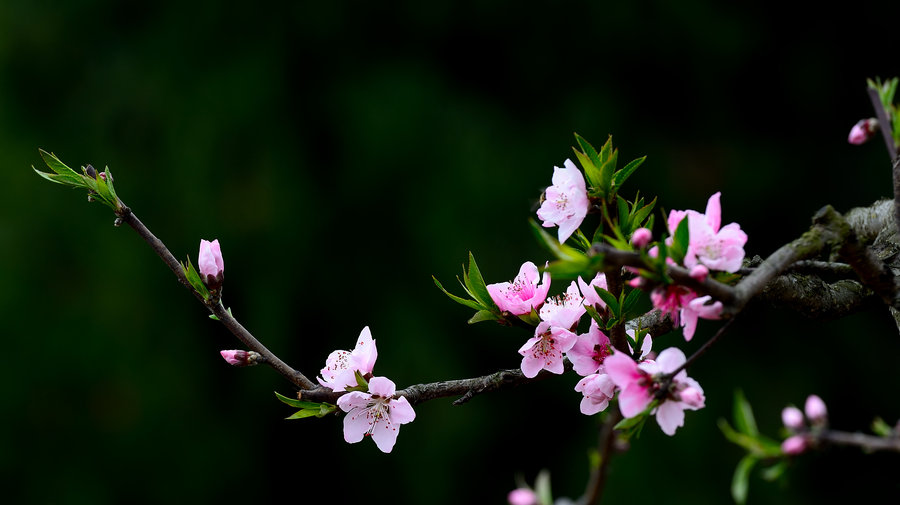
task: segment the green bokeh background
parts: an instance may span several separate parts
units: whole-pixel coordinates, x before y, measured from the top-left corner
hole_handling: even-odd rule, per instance
[[[510,279],[523,261],[546,261],[526,225],[555,166],[569,156],[575,130],[598,145],[613,133],[622,158],[649,157],[624,192],[659,196],[662,208],[703,208],[710,193],[722,191],[725,222],[737,221],[748,234],[747,253],[765,255],[806,230],[812,213],[827,202],[842,211],[891,194],[888,160],[879,142],[856,148],[845,143],[850,126],[871,114],[864,78],[898,75],[897,3],[875,2],[793,12],[782,3],[752,2],[742,6],[699,0],[676,2],[274,2],[63,2],[8,0],[0,3],[0,168],[6,196],[0,203],[0,303],[5,322],[0,380],[0,475],[8,503],[263,503],[287,496],[296,503],[503,503],[518,474],[531,481],[541,468],[550,469],[557,495],[580,495],[598,420],[580,415],[572,374],[474,400],[458,408],[441,399],[417,407],[418,420],[403,428],[393,454],[384,456],[371,442],[345,445],[336,419],[283,421],[292,411],[274,399],[273,390],[290,395],[291,386],[268,368],[232,369],[217,354],[238,343],[204,311],[133,232],[112,227],[113,215],[78,192],[50,185],[30,172],[42,146],[72,165],[110,166],[120,195],[179,258],[196,255],[200,238],[220,239],[227,264],[225,298],[237,317],[277,354],[311,376],[332,349],[348,347],[366,324],[379,342],[378,372],[403,385],[480,375],[519,365],[516,350],[528,335],[492,324],[465,325],[469,312],[445,298],[431,283],[432,274],[450,284],[471,249],[489,283]],[[876,414],[897,421],[897,332],[883,309],[832,322],[810,322],[788,312],[758,308],[690,371],[707,390],[707,409],[691,413],[677,437],[665,437],[652,423],[630,451],[614,460],[607,492],[608,503],[728,503],[731,472],[742,454],[718,433],[716,419],[729,416],[733,389],[742,387],[755,407],[763,431],[777,436],[782,407],[816,391],[828,402],[835,427],[863,430]],[[836,449],[796,461],[785,486],[752,480],[749,503],[820,503],[897,496],[898,457]],[[704,321],[690,344],[675,333],[659,342],[692,351],[714,332],[717,324]]]

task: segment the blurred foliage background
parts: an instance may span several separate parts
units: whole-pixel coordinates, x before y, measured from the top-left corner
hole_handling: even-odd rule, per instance
[[[371,442],[345,445],[337,419],[283,421],[292,411],[272,395],[292,388],[268,368],[232,369],[217,354],[236,345],[131,230],[114,228],[110,211],[33,174],[41,146],[71,165],[110,166],[120,195],[179,258],[196,255],[200,238],[220,238],[226,264],[225,300],[239,319],[283,359],[312,376],[334,348],[348,348],[365,324],[371,327],[380,351],[376,372],[404,385],[479,375],[520,364],[516,350],[528,335],[489,323],[467,327],[468,311],[445,298],[432,284],[432,274],[449,286],[472,249],[489,283],[512,279],[522,261],[546,261],[526,225],[555,166],[570,156],[575,131],[599,146],[612,133],[624,159],[649,156],[623,194],[659,195],[661,208],[703,209],[710,193],[723,191],[723,223],[737,221],[749,235],[748,254],[764,256],[807,229],[811,215],[824,203],[845,210],[891,195],[889,164],[881,143],[850,147],[845,137],[857,119],[872,116],[864,79],[897,75],[896,2],[868,2],[796,12],[775,1],[731,5],[707,0],[616,2],[276,2],[151,2],[6,0],[0,3],[0,164],[6,195],[0,204],[0,302],[4,316],[4,363],[0,370],[0,474],[8,503],[216,503],[244,501],[407,503],[503,503],[518,474],[530,482],[541,468],[550,469],[556,495],[580,496],[599,419],[580,415],[574,374],[474,400],[459,408],[439,399],[417,407],[418,420],[404,427],[393,455],[382,455]],[[876,414],[893,423],[900,415],[894,359],[900,347],[896,330],[883,309],[832,322],[808,321],[788,312],[758,308],[690,371],[706,389],[708,408],[687,415],[686,425],[671,439],[650,423],[639,441],[613,462],[606,498],[611,503],[728,503],[731,474],[742,452],[722,438],[715,421],[730,414],[733,390],[741,387],[753,404],[763,432],[778,435],[781,408],[816,392],[828,402],[834,427],[864,430]],[[750,503],[816,503],[897,495],[898,457],[836,449],[795,461],[786,484],[751,481]],[[692,343],[675,333],[659,343],[695,350],[718,326],[704,321]]]

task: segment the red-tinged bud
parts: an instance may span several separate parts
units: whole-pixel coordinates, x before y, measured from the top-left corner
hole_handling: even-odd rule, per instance
[[[803,453],[808,447],[808,443],[806,437],[801,435],[795,435],[786,439],[781,445],[781,449],[784,454],[791,455],[797,455]]]
[[[705,403],[705,398],[702,392],[696,388],[689,386],[679,392],[681,401],[693,407],[700,408],[704,407]]]
[[[634,231],[632,235],[631,242],[635,247],[640,249],[645,247],[652,239],[652,234],[651,230],[642,227]]]
[[[848,136],[848,142],[855,145],[859,145],[866,142],[877,132],[879,127],[877,119],[873,118],[861,120],[852,127],[852,128]]]
[[[824,401],[816,395],[810,395],[806,401],[804,410],[808,419],[815,425],[821,425],[826,423],[827,419],[827,410]]]
[[[804,426],[804,419],[803,414],[797,407],[790,406],[782,410],[782,419],[784,426],[790,430],[795,431],[802,429]]]
[[[223,358],[231,365],[239,367],[254,366],[260,361],[260,355],[254,351],[234,350],[223,350],[219,352]]]

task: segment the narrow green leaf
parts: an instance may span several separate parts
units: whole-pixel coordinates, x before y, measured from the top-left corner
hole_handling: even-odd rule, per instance
[[[307,409],[319,409],[321,404],[317,402],[309,402],[291,398],[284,396],[277,392],[275,394],[278,400],[288,405],[296,408]]]
[[[633,209],[633,221],[635,229],[643,225],[643,221],[649,216],[653,209],[656,203],[657,199],[655,197],[650,203],[638,209],[636,205],[635,208],[636,210]],[[645,226],[647,227],[652,229],[651,226]]]
[[[611,154],[606,158],[604,162],[600,167],[600,172],[601,176],[600,185],[607,197],[607,198],[611,198],[614,193],[612,186],[613,175],[615,171],[617,162],[618,150],[613,150]],[[606,149],[604,145],[604,150]]]
[[[589,194],[595,193],[599,190],[600,176],[600,172],[596,165],[591,160],[588,156],[573,148],[573,150],[585,174],[587,183],[590,188]]]
[[[73,173],[72,175],[68,174],[59,174],[43,172],[36,169],[32,166],[33,170],[42,177],[52,182],[74,187],[86,187],[81,176]]]
[[[614,295],[605,289],[601,287],[597,286],[593,286],[595,290],[600,297],[602,301],[606,304],[612,314],[619,315],[620,313],[620,305],[618,301]]]
[[[575,132],[576,141],[584,154],[586,155],[591,162],[598,167],[605,161],[590,143],[585,139],[576,133]],[[608,137],[607,144],[611,144],[611,136]],[[605,144],[603,148],[607,148]]]
[[[473,324],[484,321],[491,321],[500,320],[503,318],[496,313],[486,310],[480,310],[468,320],[468,324]]]
[[[633,160],[627,164],[620,170],[619,170],[614,174],[613,183],[613,187],[617,189],[621,187],[624,183],[645,160],[646,156]]]
[[[321,417],[318,410],[304,409],[298,411],[294,414],[284,419],[288,420],[299,419],[316,416],[317,417]]]
[[[738,505],[742,505],[746,502],[749,485],[749,477],[752,470],[758,459],[751,455],[748,455],[741,459],[736,468],[731,485],[731,493],[733,498]]]
[[[752,409],[741,389],[735,390],[733,409],[733,413],[736,429],[740,432],[744,433],[752,437],[756,437],[759,433]]]
[[[564,261],[579,261],[586,256],[578,250],[560,243],[557,239],[548,233],[541,225],[537,224],[535,220],[529,219],[533,231],[540,245],[544,247],[557,258]]]
[[[617,202],[618,220],[618,224],[617,231],[625,236],[630,235],[631,231],[631,217],[628,202],[622,197],[617,195],[616,198]]]
[[[478,303],[472,300],[465,299],[448,292],[436,278],[437,277],[432,276],[435,284],[441,291],[451,299],[456,302],[467,307],[471,308],[475,310],[483,310],[484,308]]]
[[[769,467],[762,470],[761,475],[764,480],[771,482],[776,480],[782,476],[788,467],[788,460],[782,459],[777,463]]]
[[[189,255],[186,264],[182,264],[183,270],[187,279],[191,285],[205,300],[209,298],[210,295],[208,289],[202,281],[198,272],[192,264]]]
[[[43,150],[44,149],[39,149],[40,156],[41,156],[47,166],[56,173],[62,175],[73,175],[78,176],[78,173],[66,165],[53,154]]]
[[[687,251],[689,243],[689,231],[688,224],[689,220],[686,215],[679,223],[673,237],[673,242],[669,250],[670,257],[677,263],[682,264]]]
[[[535,481],[535,492],[538,497],[539,505],[552,505],[553,502],[550,481],[550,473],[546,470],[541,470],[538,474]]]
[[[487,308],[497,308],[487,289],[485,282],[476,262],[473,254],[469,251],[469,266],[468,271],[465,275],[466,284],[475,299]]]
[[[598,166],[604,165],[609,159],[613,151],[612,136],[613,135],[609,135],[606,141],[602,147],[599,155],[599,159]]]

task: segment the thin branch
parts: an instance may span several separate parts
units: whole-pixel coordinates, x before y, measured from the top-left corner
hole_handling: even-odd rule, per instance
[[[827,442],[834,445],[851,446],[858,447],[865,451],[871,452],[878,451],[887,451],[900,452],[900,438],[894,437],[882,437],[860,433],[853,433],[830,430],[826,430],[815,435],[816,440]]]
[[[598,451],[600,460],[598,465],[592,471],[584,494],[578,501],[578,505],[595,505],[599,503],[605,488],[605,484],[608,474],[609,465],[612,458],[615,447],[616,433],[614,427],[622,418],[620,411],[612,408],[603,423],[598,438]]]

